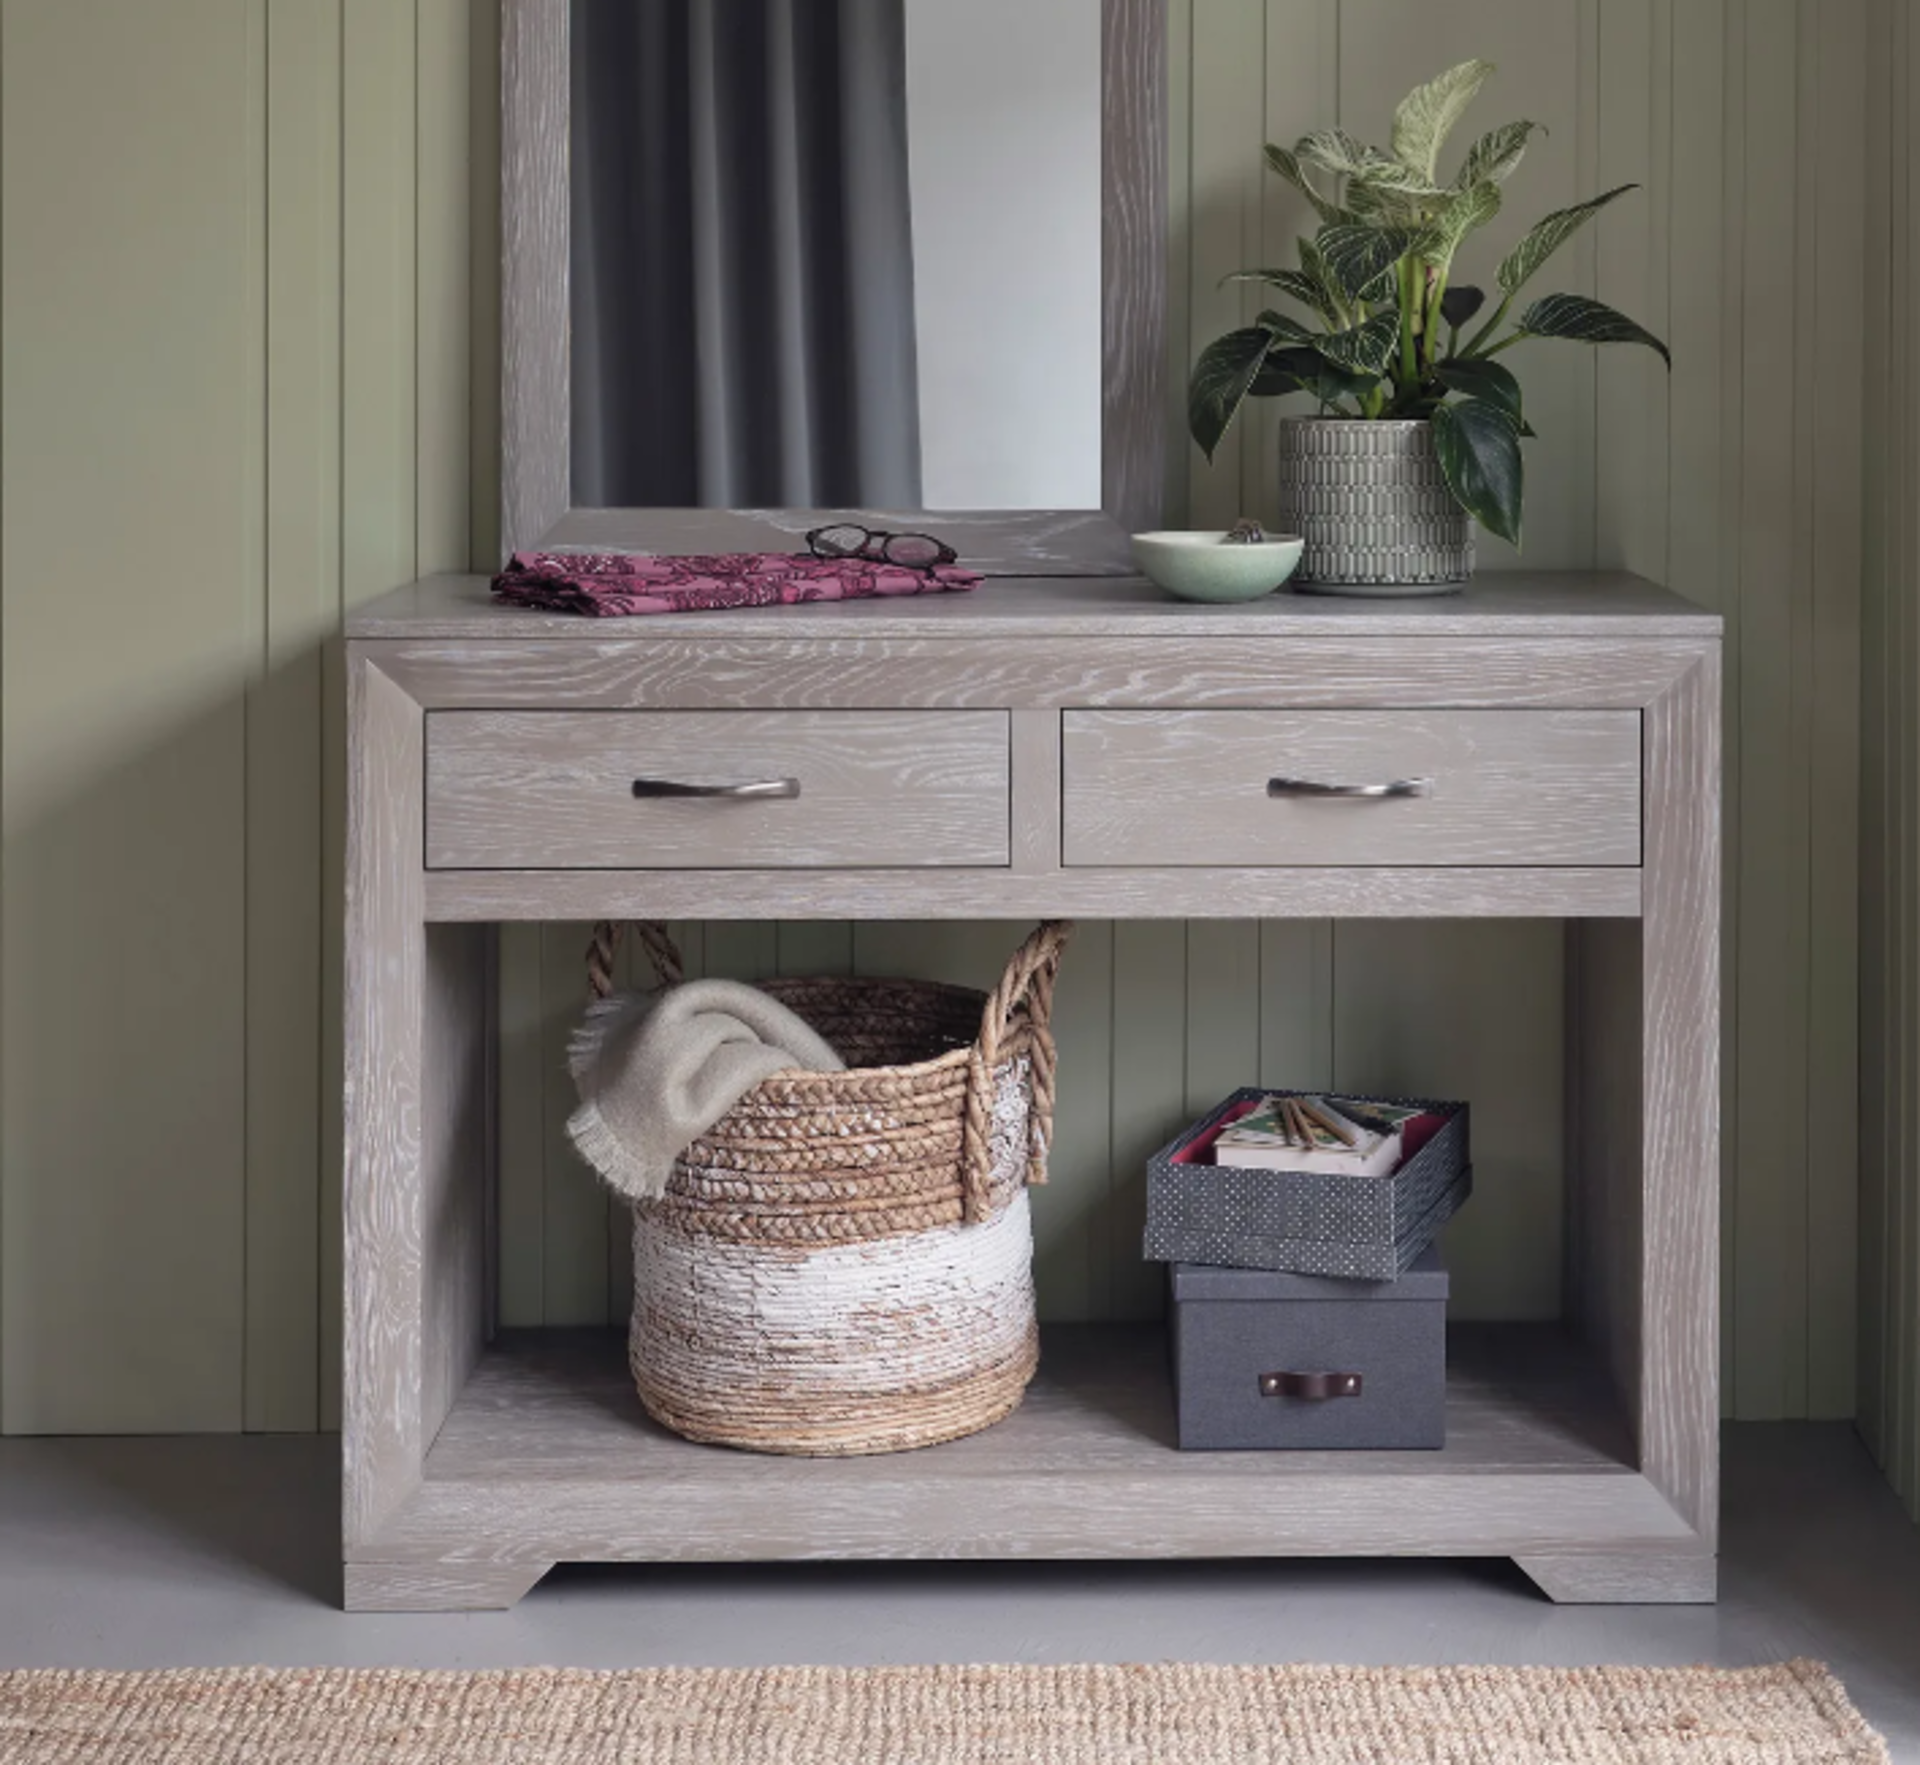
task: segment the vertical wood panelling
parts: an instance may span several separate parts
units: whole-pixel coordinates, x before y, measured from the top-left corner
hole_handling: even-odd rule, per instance
[[[1833,0],[1801,11],[1802,57],[1815,69],[1811,102],[1815,123],[1801,224],[1810,233],[1811,369],[1809,539],[1812,575],[1806,692],[1810,703],[1809,941],[1807,1262],[1809,1295],[1806,1414],[1837,1419],[1854,1413],[1857,1347],[1855,1291],[1859,1255],[1860,1039],[1861,634],[1865,340],[1862,266],[1866,248],[1865,176],[1866,14],[1865,0]]]
[[[1795,543],[1800,523],[1797,422],[1782,420],[1783,410],[1797,414],[1796,226],[1781,223],[1792,212],[1800,123],[1796,82],[1796,0],[1746,0],[1743,39],[1744,140],[1741,371],[1740,623],[1742,659],[1732,697],[1743,762],[1736,863],[1744,878],[1735,953],[1742,1069],[1731,1123],[1735,1266],[1747,1272],[1734,1292],[1734,1406],[1736,1414],[1777,1417],[1804,1390],[1807,950],[1807,784],[1805,730],[1795,687],[1795,610],[1803,595]]]
[[[273,0],[264,8],[266,363],[266,552],[262,673],[249,694],[247,742],[247,991],[246,1424],[251,1429],[311,1429],[319,1419],[321,1125],[335,1108],[322,1079],[323,976],[319,949],[329,909],[323,901],[322,732],[324,648],[337,619],[340,563],[340,280],[341,31],[338,0]]]
[[[1911,1509],[1920,1517],[1920,1110],[1914,1053],[1920,1044],[1920,893],[1916,893],[1920,828],[1920,493],[1920,356],[1913,342],[1920,311],[1920,133],[1912,128],[1911,107],[1920,86],[1920,33],[1900,0],[1871,0],[1867,15],[1866,334],[1871,341],[1866,372],[1865,532],[1867,669],[1863,724],[1863,1057],[1862,1293],[1858,1409],[1863,1433]]]
[[[1162,1310],[1164,1282],[1160,1269],[1139,1260],[1145,1221],[1145,1164],[1152,1153],[1167,1142],[1188,1118],[1186,1056],[1188,1021],[1185,925],[1163,922],[1124,922],[1114,926],[1110,1061],[1112,1107],[1110,1137],[1112,1156],[1104,1247],[1111,1271],[1112,1315],[1125,1319],[1152,1318]]]
[[[494,557],[498,506],[498,0],[190,0],[101,4],[6,8],[4,24],[4,542],[5,1024],[0,1026],[0,1409],[7,1427],[302,1427],[338,1417],[339,698],[331,635],[341,609],[423,569]],[[1596,292],[1670,337],[1672,377],[1648,355],[1535,344],[1513,354],[1530,392],[1528,563],[1620,563],[1663,579],[1729,616],[1728,1153],[1727,1390],[1743,1414],[1859,1413],[1897,1481],[1920,1495],[1920,1145],[1916,1138],[1916,685],[1912,60],[1920,44],[1900,0],[1363,0],[1171,1],[1171,424],[1196,347],[1266,301],[1217,284],[1226,271],[1286,259],[1307,216],[1260,164],[1259,145],[1332,121],[1377,138],[1405,87],[1469,53],[1503,63],[1466,128],[1527,114],[1552,126],[1507,187],[1507,211],[1461,266],[1475,280],[1539,212],[1624,180],[1645,183],[1563,254],[1541,285]],[[1246,1079],[1461,1088],[1476,1100],[1481,1194],[1452,1235],[1466,1310],[1532,1315],[1558,1304],[1560,962],[1553,928],[1203,923],[1089,925],[1067,960],[1056,1182],[1035,1199],[1043,1304],[1051,1316],[1154,1314],[1159,1272],[1138,1262],[1142,1163],[1191,1107]],[[579,1004],[581,927],[513,928],[501,939],[500,1310],[505,1322],[594,1321],[625,1309],[624,1222],[563,1145],[565,1031]],[[847,926],[683,927],[691,972],[754,974],[896,967],[989,985],[1024,926]],[[1272,512],[1272,403],[1208,466],[1185,441],[1170,451],[1171,520]],[[160,596],[98,602],[38,593],[79,534],[96,582],[136,582],[157,552],[192,561]],[[1865,1184],[1854,1219],[1855,1012],[1865,1032]],[[104,79],[116,126],[77,134],[66,119],[102,109]],[[98,1072],[112,1069],[117,1108],[97,1109]],[[55,661],[85,652],[86,691]]]
[[[1456,1313],[1462,1317],[1551,1318],[1561,1311],[1563,1019],[1562,932],[1557,922],[1369,922],[1364,938],[1340,928],[1334,999],[1334,1081],[1345,1089],[1466,1099],[1471,1102],[1475,1196],[1446,1232]]]
[[[1208,5],[1195,0],[1190,50],[1189,175],[1184,231],[1188,248],[1186,314],[1193,338],[1208,339],[1250,319],[1265,303],[1257,289],[1221,285],[1221,278],[1236,270],[1260,267],[1255,261],[1263,244],[1265,194],[1259,150],[1265,129],[1266,20],[1259,5]],[[1243,502],[1259,448],[1248,446],[1249,422],[1236,422],[1209,464],[1190,443],[1182,450],[1189,462],[1188,511],[1194,527],[1227,527],[1242,513],[1261,513]]]
[[[0,14],[5,387],[0,427],[4,505],[4,1020],[0,1112],[4,1424],[15,1432],[234,1429],[243,1421],[246,1090],[244,937],[247,686],[259,678],[260,480],[265,402],[259,204],[260,58],[255,11],[240,0],[105,0],[85,6],[8,6]]]
[[[545,1180],[542,1205],[543,1323],[576,1327],[604,1322],[609,1310],[609,1208],[598,1178],[573,1151],[564,1127],[576,1099],[567,1063],[568,1042],[586,999],[584,956],[592,927],[567,923],[540,927],[542,1023],[537,1045],[541,1083],[542,1128],[539,1136]]]

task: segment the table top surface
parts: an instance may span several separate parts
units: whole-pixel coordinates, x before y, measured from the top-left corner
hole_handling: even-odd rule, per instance
[[[1000,578],[970,592],[643,617],[593,618],[528,610],[494,601],[486,576],[445,575],[425,578],[363,605],[348,615],[347,636],[353,640],[555,640],[599,643],[703,640],[792,642],[844,639],[1037,640],[1064,637],[1144,638],[1377,637],[1482,638],[1554,637],[1711,639],[1720,635],[1721,618],[1666,588],[1624,572],[1509,571],[1484,573],[1458,594],[1407,599],[1377,599],[1283,592],[1247,604],[1216,606],[1181,603],[1142,578]]]

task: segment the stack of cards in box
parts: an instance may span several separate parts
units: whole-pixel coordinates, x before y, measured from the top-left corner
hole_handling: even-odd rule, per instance
[[[1392,1280],[1410,1266],[1469,1195],[1468,1107],[1465,1103],[1242,1089],[1150,1159],[1144,1255],[1151,1260],[1373,1280]]]

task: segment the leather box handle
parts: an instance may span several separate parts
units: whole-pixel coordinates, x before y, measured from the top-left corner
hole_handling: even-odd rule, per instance
[[[1364,1381],[1358,1372],[1312,1372],[1280,1371],[1261,1375],[1258,1381],[1262,1397],[1287,1397],[1311,1401],[1360,1396]]]

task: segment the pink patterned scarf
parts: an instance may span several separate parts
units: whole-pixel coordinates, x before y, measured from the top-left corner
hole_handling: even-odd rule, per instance
[[[658,557],[621,553],[516,553],[492,585],[495,596],[511,604],[548,611],[599,617],[721,609],[971,590],[984,579],[976,573],[948,564],[919,570],[861,559],[824,559],[805,554],[734,554]]]

